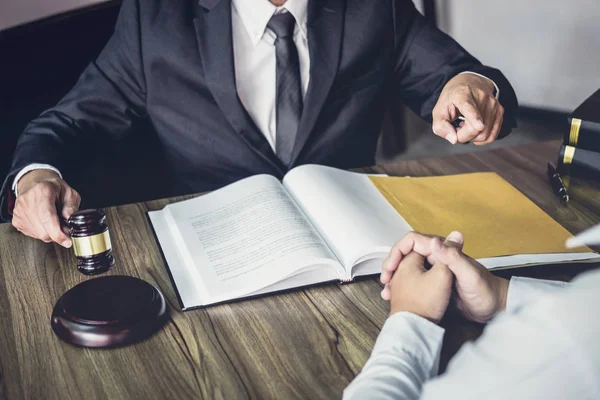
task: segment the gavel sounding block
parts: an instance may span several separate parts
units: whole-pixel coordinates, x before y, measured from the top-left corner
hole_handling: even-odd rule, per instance
[[[53,311],[51,321],[52,328],[56,335],[65,342],[79,346],[100,348],[124,346],[140,341],[148,337],[161,328],[167,318],[167,311],[166,302],[161,292],[152,285],[137,278],[126,276],[107,276],[86,281],[72,288],[59,299]]]

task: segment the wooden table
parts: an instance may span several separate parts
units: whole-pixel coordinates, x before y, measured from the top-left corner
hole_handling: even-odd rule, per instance
[[[53,335],[49,321],[53,305],[63,293],[87,278],[78,273],[72,251],[24,237],[7,224],[0,226],[0,398],[55,399],[130,398],[134,399],[199,398],[282,398],[337,399],[366,361],[388,312],[388,305],[378,296],[381,288],[377,278],[346,286],[330,285],[183,313],[179,311],[175,295],[145,213],[165,206],[171,199],[114,207],[107,210],[118,265],[110,273],[136,276],[156,285],[166,294],[172,317],[163,330],[150,339],[130,347],[112,350],[84,349],[65,344]],[[496,171],[571,231],[576,232],[600,221],[600,191],[584,184],[573,188],[573,200],[565,207],[553,196],[546,177],[546,161],[556,159],[559,146],[557,141],[514,148],[420,161],[410,161],[368,169],[372,172],[419,176],[461,173],[475,171]],[[447,329],[443,355],[444,365],[463,343],[478,336],[482,327],[450,315],[443,323]],[[518,273],[531,276],[568,279],[590,266],[564,265],[523,270]]]

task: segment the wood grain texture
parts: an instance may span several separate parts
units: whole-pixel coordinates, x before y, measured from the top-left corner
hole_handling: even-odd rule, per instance
[[[95,399],[158,399],[173,398],[242,399],[299,398],[322,399],[339,398],[343,390],[365,363],[388,312],[388,306],[379,296],[381,286],[375,278],[348,285],[329,285],[182,313],[178,311],[178,302],[146,215],[146,211],[159,209],[178,198],[115,207],[106,209],[117,263],[109,273],[135,276],[158,286],[166,296],[170,310],[170,320],[158,334],[140,344],[115,350],[83,349],[63,343],[52,334],[49,317],[55,302],[65,291],[88,278],[78,272],[72,251],[24,237],[7,224],[0,227],[0,398]],[[522,147],[436,159],[404,162],[370,168],[365,170],[393,175],[431,176],[477,171],[496,171],[572,232],[577,232],[600,221],[599,188],[581,181],[572,188],[572,202],[563,206],[552,193],[545,174],[546,162],[557,158],[559,142],[551,142]],[[483,328],[450,314],[442,321],[446,331],[441,369],[465,341],[477,338]],[[517,270],[522,275],[566,280],[597,265],[563,265]],[[509,276],[515,271],[503,271],[502,275]]]

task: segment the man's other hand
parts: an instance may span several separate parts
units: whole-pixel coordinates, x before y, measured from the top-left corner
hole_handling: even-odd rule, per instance
[[[18,191],[19,195],[16,200],[13,215],[12,223],[15,228],[26,235],[43,241],[47,243],[54,242],[68,248],[72,245],[67,228],[61,225],[61,218],[67,220],[80,206],[80,195],[73,189],[53,171],[47,170],[34,170],[24,175],[18,182]]]
[[[494,95],[495,86],[491,80],[472,74],[465,73],[455,77],[446,84],[433,111],[433,130],[436,135],[441,137],[453,144],[471,142],[476,145],[485,145],[495,141],[501,129],[505,110]],[[465,118],[456,130],[452,124],[461,114]]]
[[[411,252],[402,259],[390,282],[390,315],[404,311],[418,315],[435,323],[439,323],[447,309],[452,291],[453,276],[448,267],[440,263],[436,263],[429,271],[425,269],[425,258],[416,252]]]
[[[434,236],[429,236],[411,232],[396,244],[384,262],[381,280],[385,285],[382,295],[383,299],[389,299],[391,295],[391,289],[390,284],[401,261],[411,252],[415,252],[426,258],[430,264],[436,265],[441,264],[446,265],[455,277],[455,305],[458,311],[466,318],[472,321],[483,323],[487,322],[506,308],[506,301],[509,281],[493,275],[484,267],[461,251],[464,242],[462,234],[455,232],[451,233],[446,239]]]

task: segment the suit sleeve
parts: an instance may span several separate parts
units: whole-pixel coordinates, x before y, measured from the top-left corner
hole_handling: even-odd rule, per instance
[[[11,168],[0,193],[0,214],[4,220],[10,219],[9,210],[12,181],[18,172],[28,165],[36,163],[52,165],[68,175],[69,168],[64,168],[83,156],[89,156],[90,149],[110,139],[115,139],[124,135],[136,121],[145,117],[145,102],[146,90],[142,59],[140,22],[138,0],[124,0],[113,35],[97,59],[87,67],[72,90],[54,107],[44,112],[28,124],[18,141]]]
[[[508,134],[510,130],[516,126],[516,113],[518,104],[515,92],[509,82],[499,70],[484,66],[453,39],[428,22],[416,9],[411,0],[392,0],[396,56],[396,60],[394,72],[394,89],[404,103],[424,119],[431,121],[433,109],[445,84],[455,76],[462,72],[468,71],[483,75],[495,82],[500,91],[499,101],[506,110],[501,136]]]

